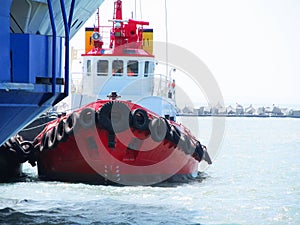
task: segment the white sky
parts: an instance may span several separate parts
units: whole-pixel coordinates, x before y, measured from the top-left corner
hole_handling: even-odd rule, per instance
[[[233,103],[238,102],[242,104],[274,104],[278,105],[295,104],[300,104],[300,0],[295,0],[167,0],[168,30],[168,38],[170,42],[187,49],[198,56],[207,66],[214,76],[220,87],[226,103]],[[141,19],[140,8],[142,9],[142,19],[150,22],[150,27],[154,29],[154,41],[165,41],[165,0],[123,0],[123,15],[124,19],[131,17],[131,11],[134,11],[134,2],[137,1],[137,19]],[[100,15],[103,23],[112,18],[114,0],[105,0],[100,9]],[[77,48],[83,48],[85,42],[81,41],[84,34],[83,30],[72,39],[71,44]],[[85,25],[93,26],[95,20],[93,16]]]

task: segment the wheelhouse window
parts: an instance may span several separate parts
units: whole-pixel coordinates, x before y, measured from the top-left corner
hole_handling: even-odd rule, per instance
[[[98,60],[97,63],[97,75],[100,76],[107,76],[108,74],[108,64],[109,64],[108,60]]]
[[[91,64],[91,60],[87,60],[86,66],[87,68],[87,76],[90,76],[91,74],[92,68]]]
[[[149,65],[150,67],[150,62],[149,61],[145,61],[144,70],[144,77],[148,77],[150,70]]]
[[[123,60],[114,60],[112,64],[112,69],[114,77],[115,76],[122,76],[123,74],[123,64],[124,66]]]
[[[138,76],[138,74],[139,62],[136,60],[129,60],[127,64],[127,75],[130,76]]]

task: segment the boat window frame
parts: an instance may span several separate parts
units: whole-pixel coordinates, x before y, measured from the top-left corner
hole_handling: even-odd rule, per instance
[[[92,72],[92,60],[91,59],[87,59],[86,64],[86,72],[87,76],[91,76]]]
[[[105,59],[99,59],[100,60],[97,60],[96,66],[96,70],[97,72],[96,71],[97,76],[108,76],[109,64],[109,60]],[[100,70],[98,69],[102,67],[99,67],[99,63],[101,62],[106,62],[107,64],[105,68],[104,67],[104,71],[98,71]]]
[[[148,77],[150,73],[149,70],[150,72],[150,60],[149,62],[148,60],[144,62],[144,72],[143,70],[144,74],[144,77]]]
[[[132,77],[137,77],[139,73],[139,61],[137,60],[128,60],[127,63],[127,76]],[[129,74],[128,69],[128,68],[132,71],[131,74]],[[131,66],[133,65],[135,64],[135,66]],[[135,67],[137,68],[134,68]]]
[[[117,59],[113,60],[111,65],[112,71],[112,75],[115,76],[123,76],[124,74],[124,60],[122,59]],[[121,63],[121,67],[120,64],[118,67],[118,64],[115,68],[115,63],[119,64],[120,63]]]

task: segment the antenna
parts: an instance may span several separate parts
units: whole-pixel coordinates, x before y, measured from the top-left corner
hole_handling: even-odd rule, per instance
[[[167,75],[169,70],[168,69],[168,22],[167,18],[168,20],[167,9],[167,0],[165,0],[165,23],[166,35],[165,39],[166,37],[166,75]]]
[[[97,9],[98,19],[98,31],[100,34],[100,15],[99,8]]]
[[[136,13],[137,9],[136,4],[136,0],[135,1],[135,12],[134,19],[137,19]]]
[[[140,3],[140,16],[141,18],[140,19],[142,20],[142,4],[141,0],[140,1],[139,5]]]

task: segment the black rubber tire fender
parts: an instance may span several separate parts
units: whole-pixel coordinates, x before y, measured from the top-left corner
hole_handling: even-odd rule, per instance
[[[175,126],[173,125],[171,125],[170,131],[170,135],[172,138],[172,140],[170,141],[174,142],[172,143],[176,145],[178,144],[180,140],[181,134],[180,130]]]
[[[58,143],[57,138],[57,128],[55,125],[52,129],[47,132],[48,138],[48,148],[51,149],[55,148],[56,147]]]
[[[68,138],[68,134],[66,134],[65,129],[65,124],[64,120],[60,120],[60,121],[57,126],[56,137],[56,138],[58,142],[65,142],[67,139]]]
[[[173,136],[173,132],[171,132],[171,126],[167,119],[163,117],[160,117],[165,121],[167,129],[166,134],[166,135],[165,139],[171,141],[172,143],[174,138]]]
[[[133,128],[137,129],[138,130],[148,130],[149,128],[149,118],[147,112],[143,109],[136,109],[133,113],[133,125],[132,123]]]
[[[161,118],[155,118],[149,122],[149,128],[152,140],[156,142],[160,142],[164,140],[168,131],[167,124],[166,126],[166,121]]]
[[[201,160],[203,159],[204,151],[200,142],[198,141],[197,140],[196,145],[195,152]]]
[[[21,148],[22,146],[22,151],[24,155],[27,155],[31,154],[31,153],[34,149],[33,142],[31,141],[24,141],[20,142],[20,144]]]
[[[194,150],[192,146],[190,138],[185,134],[181,135],[181,136],[180,140],[178,144],[186,154],[191,154],[195,151]]]
[[[78,124],[77,126],[79,116],[77,112],[74,112],[70,114],[66,120],[65,123],[64,130],[65,128],[65,133],[69,135],[74,134],[74,132],[78,126]]]
[[[42,137],[40,142],[40,146],[39,148],[40,152],[42,152],[48,149],[48,132],[45,132]]]
[[[96,122],[98,127],[109,131],[110,132],[112,132],[113,131],[111,123],[111,116],[112,102],[107,102],[97,111],[96,118]]]
[[[95,110],[92,108],[85,108],[80,112],[79,119],[79,123],[80,127],[85,128],[83,129],[88,129],[92,127],[93,125],[94,127],[96,123],[95,114]]]
[[[17,135],[10,137],[7,141],[6,140],[5,147],[9,148],[13,148],[14,144],[15,144],[17,139]]]
[[[126,130],[129,129],[132,123],[132,114],[128,106],[125,104],[121,102],[114,102],[112,110],[111,119],[113,129],[115,133],[118,133]]]
[[[124,131],[129,128],[132,122],[132,115],[130,110],[127,105],[121,102],[113,101],[115,102],[109,102],[103,105],[101,108],[97,113],[96,121],[98,126],[99,127],[105,129],[110,132],[118,133]]]

